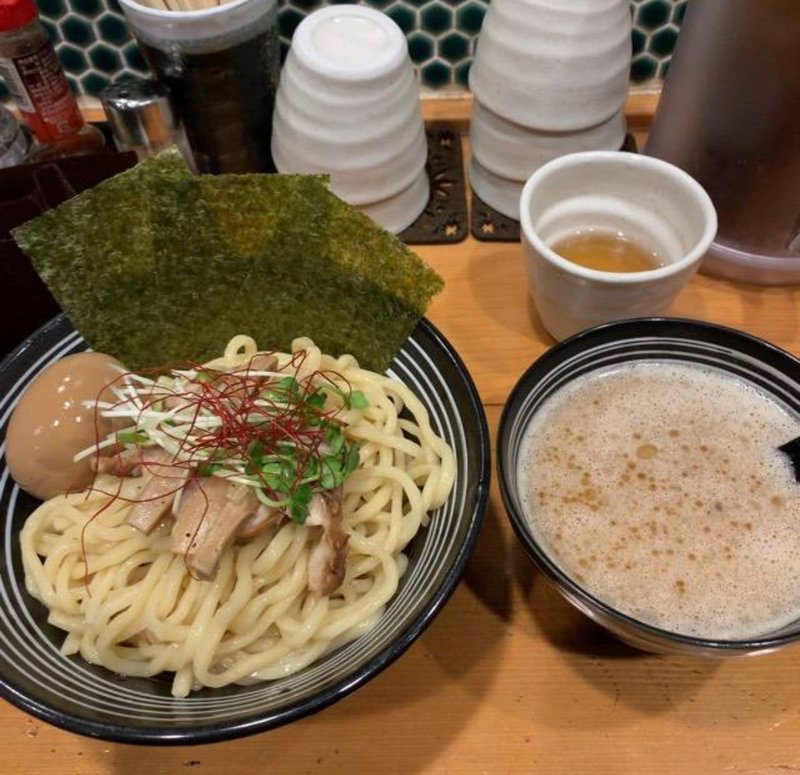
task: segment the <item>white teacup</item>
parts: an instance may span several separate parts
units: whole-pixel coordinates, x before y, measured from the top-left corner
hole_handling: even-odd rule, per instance
[[[430,197],[430,185],[427,172],[423,169],[413,183],[406,189],[384,200],[359,205],[359,209],[388,231],[397,235],[413,223],[424,208]]]
[[[333,5],[312,12],[297,28],[280,78],[273,123],[272,152],[278,172],[329,173],[332,191],[348,202],[385,218],[384,226],[397,230],[413,221],[426,206],[428,194],[427,177],[424,182],[427,148],[418,92],[404,34],[390,17],[367,6]]]
[[[470,90],[481,103],[509,121],[547,131],[574,131],[597,125],[609,119],[621,109],[627,96],[631,53],[631,17],[629,0],[491,0],[478,40],[476,54],[469,76]]]
[[[473,153],[469,168],[469,180],[472,191],[480,200],[494,209],[498,213],[514,220],[519,220],[519,201],[524,184],[524,180],[517,180],[498,175],[482,165],[478,159]]]
[[[626,123],[623,111],[619,111],[610,118],[597,125],[568,132],[543,131],[512,122],[495,113],[475,98],[470,124],[470,139],[472,154],[484,168],[502,177],[523,182],[538,168],[552,159],[568,153],[590,150],[620,150],[625,139]]]
[[[543,325],[555,339],[560,340],[598,324],[628,318],[662,315],[698,268],[715,235],[718,222],[713,203],[699,183],[681,169],[659,159],[629,153],[595,151],[562,156],[541,167],[527,181],[520,197],[520,217],[523,252],[531,295]],[[659,256],[664,265],[647,271],[615,272],[590,269],[563,258],[550,247],[573,233],[589,231],[619,233]]]

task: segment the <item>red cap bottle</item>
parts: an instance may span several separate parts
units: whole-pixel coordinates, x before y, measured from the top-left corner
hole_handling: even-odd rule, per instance
[[[104,142],[100,131],[86,125],[48,35],[38,17],[38,12],[33,0],[0,0],[0,72],[20,111],[21,115],[49,156],[71,155],[102,150]],[[61,146],[64,152],[58,151]]]
[[[37,17],[37,8],[32,0],[0,0],[0,32],[6,32],[18,29]]]

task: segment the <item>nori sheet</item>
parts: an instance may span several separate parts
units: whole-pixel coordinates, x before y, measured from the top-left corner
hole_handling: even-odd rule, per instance
[[[264,349],[287,349],[294,338],[305,334],[333,355],[351,351],[365,367],[384,371],[443,284],[440,278],[396,238],[331,193],[321,176],[289,175],[191,176],[175,151],[150,159],[17,229],[13,234],[70,318],[93,348],[115,355],[132,369],[216,357],[233,334],[250,333]]]
[[[191,174],[177,151],[169,151],[109,179],[11,231],[21,250],[28,254],[34,267],[74,325],[95,349],[129,357],[138,366],[148,365],[137,357],[138,349],[154,347],[147,339],[152,333],[148,326],[141,326],[141,310],[147,308],[147,300],[153,297],[155,261],[150,195],[151,184],[157,181],[169,181],[171,185],[190,178]]]

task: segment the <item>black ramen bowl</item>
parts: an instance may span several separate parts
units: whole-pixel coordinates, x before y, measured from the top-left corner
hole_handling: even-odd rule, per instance
[[[464,364],[442,335],[423,319],[394,360],[388,373],[403,380],[426,406],[434,428],[454,449],[457,468],[455,486],[450,496],[406,549],[410,564],[376,628],[292,676],[260,684],[199,691],[182,700],[170,695],[171,680],[127,678],[58,652],[65,633],[48,624],[46,608],[26,593],[19,547],[19,530],[38,502],[19,489],[10,478],[4,456],[0,459],[0,505],[3,528],[3,547],[0,562],[0,692],[9,702],[52,724],[84,735],[128,743],[171,744],[199,744],[235,738],[280,726],[324,708],[366,683],[401,655],[425,629],[441,609],[460,578],[479,531],[487,501],[490,474],[488,434],[482,406]],[[0,435],[4,439],[9,417],[25,387],[47,364],[87,346],[63,316],[43,327],[0,364]]]
[[[527,554],[544,576],[578,609],[625,642],[646,651],[718,657],[759,653],[777,649],[800,639],[800,619],[777,631],[744,640],[716,640],[679,634],[654,627],[620,612],[594,595],[560,567],[533,536],[523,505],[518,474],[520,448],[529,424],[548,399],[574,380],[589,373],[630,363],[648,361],[695,364],[731,375],[773,398],[794,414],[800,415],[800,361],[790,354],[764,341],[736,330],[691,320],[654,318],[627,320],[590,329],[562,342],[543,355],[524,373],[512,391],[501,418],[498,435],[496,461],[502,498],[513,527]]]

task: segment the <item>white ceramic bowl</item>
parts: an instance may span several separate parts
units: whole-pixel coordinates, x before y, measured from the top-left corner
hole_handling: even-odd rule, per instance
[[[515,220],[519,220],[519,206],[520,196],[524,186],[524,182],[507,178],[500,176],[484,167],[473,154],[470,164],[469,180],[472,191],[486,204],[490,206],[499,213]]]
[[[622,108],[627,95],[631,54],[631,17],[629,0],[492,0],[484,20],[469,78],[470,89],[477,99],[500,116],[526,126],[549,131],[571,131],[597,125],[609,119]]]
[[[332,191],[353,205],[360,206],[384,201],[405,191],[417,182],[426,164],[427,148],[417,86],[403,33],[387,15],[365,6],[337,5],[323,8],[307,16],[297,29],[282,72],[273,121],[272,153],[278,172],[330,173]],[[416,211],[411,220],[424,208],[426,201],[415,202]]]
[[[476,98],[473,103],[470,131],[472,153],[484,168],[500,176],[514,180],[525,181],[534,171],[547,162],[559,156],[574,152],[590,150],[619,150],[624,142],[626,127],[624,113],[620,110],[609,119],[596,126],[570,132],[552,132],[533,129],[511,121],[493,112]]]
[[[525,184],[519,203],[523,251],[530,292],[543,325],[555,339],[562,339],[599,324],[622,319],[662,315],[698,268],[715,235],[718,222],[713,203],[700,184],[680,168],[658,159],[624,152],[583,152],[560,157],[539,168]],[[592,229],[622,234],[639,244],[657,252],[664,265],[651,270],[625,273],[593,270],[564,259],[550,247],[575,231]]]

